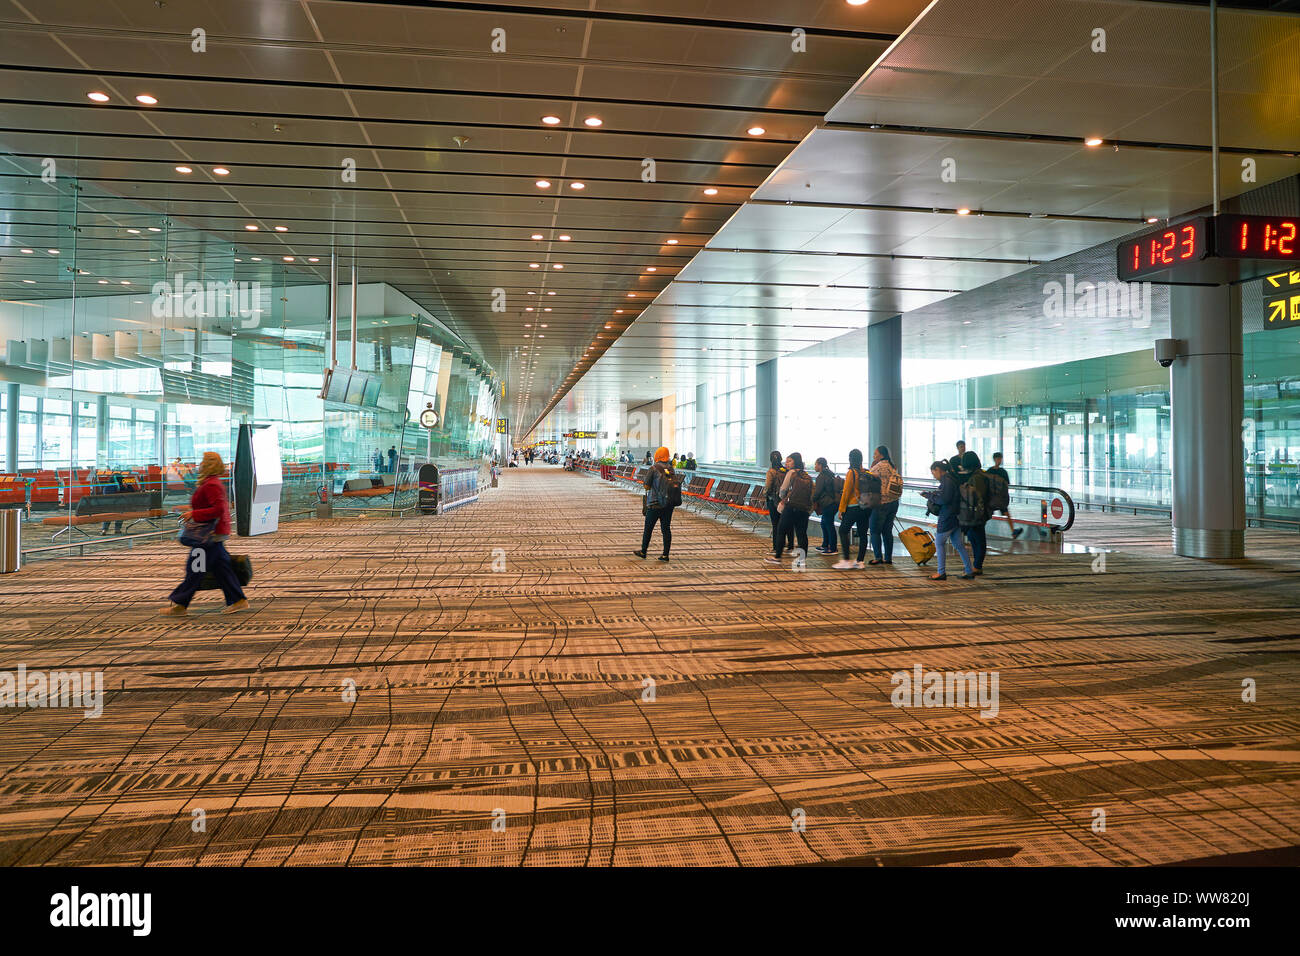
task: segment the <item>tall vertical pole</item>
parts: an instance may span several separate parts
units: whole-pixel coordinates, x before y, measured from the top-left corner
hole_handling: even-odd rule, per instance
[[[1210,48],[1211,94],[1212,167],[1213,187],[1213,214],[1217,216],[1220,212],[1220,183],[1219,138],[1218,78],[1217,61],[1217,0],[1210,0]]]
[[[329,315],[329,360],[328,367],[333,369],[337,364],[337,268],[336,253],[332,249],[330,260]]]
[[[358,272],[354,254],[352,269],[350,300],[350,314],[351,318],[350,329],[350,367],[353,372],[357,370],[358,315],[357,310],[358,284]]]

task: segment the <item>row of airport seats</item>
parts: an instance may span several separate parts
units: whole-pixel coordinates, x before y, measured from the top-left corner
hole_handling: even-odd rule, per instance
[[[769,517],[764,490],[764,482],[723,479],[685,471],[680,473],[685,479],[682,488],[683,506],[694,506],[697,510],[730,523],[737,520],[747,520],[754,526]],[[633,490],[640,490],[650,466],[630,464],[605,466],[605,473],[609,480],[622,484]],[[599,466],[584,470],[599,471]]]

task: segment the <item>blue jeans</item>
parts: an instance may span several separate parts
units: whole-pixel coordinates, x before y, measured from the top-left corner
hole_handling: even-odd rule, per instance
[[[891,561],[894,541],[893,524],[899,505],[898,500],[887,504],[883,504],[872,509],[869,521],[869,535],[875,561]]]
[[[828,551],[836,550],[837,534],[835,520],[838,508],[836,504],[830,504],[821,513],[820,518],[823,537],[822,549]]]
[[[960,528],[954,527],[949,530],[936,532],[936,545],[937,565],[936,570],[938,574],[945,574],[946,560],[946,545],[950,541],[961,560],[965,574],[969,575],[973,573],[971,561],[963,543]]]

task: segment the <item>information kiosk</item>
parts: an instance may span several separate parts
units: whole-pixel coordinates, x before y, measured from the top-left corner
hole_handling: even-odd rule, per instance
[[[273,425],[260,426],[240,424],[234,472],[234,485],[237,535],[251,536],[277,531],[283,476],[283,472],[277,427]]]

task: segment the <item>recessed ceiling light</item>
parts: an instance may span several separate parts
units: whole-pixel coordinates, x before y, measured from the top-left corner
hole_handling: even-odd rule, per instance
[[[147,227],[149,232],[160,232],[162,231],[161,227]]]
[[[47,252],[52,255],[56,255],[60,254],[59,250],[55,249],[48,249]]]
[[[536,263],[529,263],[529,268],[535,269],[540,268],[540,264]]]
[[[545,294],[549,295],[553,295],[552,296],[556,294],[554,291],[549,291]]]
[[[274,227],[275,231],[280,232],[286,232],[288,231],[287,227],[278,225]]]
[[[542,124],[553,126],[561,123],[560,117],[553,115],[548,115],[541,117]]]
[[[570,188],[576,190],[581,190],[585,188],[585,183],[581,182],[570,182]]]
[[[534,311],[534,307],[527,307],[526,306],[525,311]]]
[[[214,167],[212,171],[215,175],[224,176],[229,175],[230,171],[224,167]]]
[[[141,230],[133,228],[130,228],[126,230],[129,234],[140,234]]]
[[[545,328],[549,327],[548,324],[544,323],[541,323],[540,326],[541,328]]]
[[[1102,145],[1103,141],[1100,137],[1089,137],[1084,140],[1085,146],[1094,147]]]
[[[666,244],[670,245],[674,245],[678,244],[678,240],[674,238],[671,238],[666,241]]]
[[[254,224],[246,224],[244,228],[249,231],[256,231],[260,228]]]
[[[136,101],[144,105],[156,105],[158,102],[157,98],[149,94],[139,94],[135,96]]]
[[[551,185],[550,181],[543,179],[536,181],[535,185],[539,188],[544,189],[549,188]]]
[[[971,211],[969,208],[964,207],[956,210],[957,215],[969,215]]]
[[[525,323],[524,327],[529,328],[531,328],[531,323]]]
[[[185,166],[176,166],[175,171],[182,174],[191,174],[193,171],[191,167]]]
[[[1147,223],[1152,224],[1158,221],[1157,217],[1148,217],[1146,220]]]
[[[557,270],[561,270],[564,268],[564,264],[556,263],[551,267]]]
[[[584,119],[584,124],[589,127],[595,128],[601,126],[603,122],[599,117],[591,116]]]
[[[622,309],[616,309],[615,312],[617,314],[622,314],[624,310]]]
[[[123,285],[129,285],[132,283],[128,280],[120,280],[120,284]]]
[[[538,233],[531,234],[531,240],[541,240],[544,238],[542,234]]]
[[[525,293],[528,295],[536,295],[536,293],[532,291],[529,291]]]
[[[748,129],[747,133],[752,136],[762,136],[766,131],[762,126],[753,126]]]
[[[253,256],[255,257],[251,257],[251,261],[258,262],[262,261],[261,257],[257,257]]]
[[[34,250],[26,248],[20,250],[22,254],[33,254]]]
[[[288,262],[292,262],[294,261],[294,257],[292,256],[284,256],[282,261]]]
[[[28,284],[35,284],[35,280],[27,279],[23,279],[22,282]]]
[[[865,5],[869,0],[847,0],[847,3],[852,6],[858,6]]]
[[[92,91],[87,94],[89,99],[95,102],[100,103],[108,102],[110,98],[107,94],[99,91]]]
[[[317,257],[309,257],[308,261],[314,263],[319,262],[319,258]]]
[[[718,194],[718,190],[713,187],[709,187],[704,190],[704,194],[711,196]]]
[[[658,268],[654,267],[646,267],[646,271],[649,272],[656,272]]]
[[[98,284],[108,284],[108,280],[102,279],[101,280],[97,280]]]
[[[561,241],[571,241],[571,236],[566,234],[562,234],[557,237]]]
[[[237,263],[242,263],[243,259],[236,257],[234,261]]]
[[[634,293],[628,293],[626,298],[634,298],[636,297]]]

